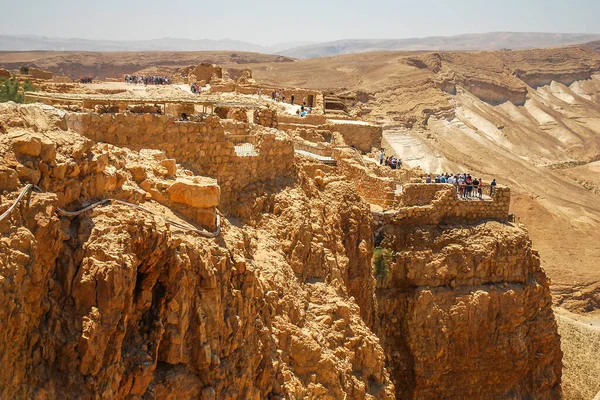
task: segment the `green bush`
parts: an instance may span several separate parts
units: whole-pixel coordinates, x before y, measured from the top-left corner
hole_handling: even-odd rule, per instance
[[[388,275],[389,271],[389,265],[392,258],[392,254],[391,250],[385,248],[377,247],[374,249],[372,263],[373,268],[373,272],[375,276],[378,280],[384,279]]]
[[[24,98],[23,94],[20,90],[20,85],[17,79],[13,77],[9,79],[0,79],[0,102],[4,102],[11,101],[18,103],[24,103]],[[26,91],[38,91],[39,89],[32,84],[29,80],[26,80],[23,85],[23,89]]]

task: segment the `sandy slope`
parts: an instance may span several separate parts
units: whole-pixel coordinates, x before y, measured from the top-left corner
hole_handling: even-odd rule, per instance
[[[566,400],[591,400],[596,395],[600,395],[600,352],[600,315],[590,316],[582,316],[557,308],[555,314],[558,324],[559,332],[562,338],[561,345],[563,352],[563,389]]]
[[[261,81],[291,86],[306,86],[354,96],[367,118],[384,124],[384,143],[410,165],[419,166],[430,172],[473,172],[487,181],[495,178],[513,188],[512,210],[528,226],[536,248],[540,250],[542,261],[552,280],[556,303],[580,310],[600,307],[600,271],[597,267],[600,249],[597,233],[600,226],[600,195],[582,181],[595,182],[594,163],[600,156],[600,74],[600,55],[591,48],[568,47],[563,48],[520,51],[428,53],[404,52],[378,52],[276,64],[260,64],[253,67],[255,78]]]

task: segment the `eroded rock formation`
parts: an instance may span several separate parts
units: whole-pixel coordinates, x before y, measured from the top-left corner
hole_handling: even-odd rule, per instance
[[[177,123],[163,116],[65,114],[49,107],[2,105],[0,145],[0,213],[6,210],[26,183],[38,184],[44,193],[34,193],[0,224],[0,357],[6,367],[0,373],[0,398],[70,398],[265,399],[269,398],[370,399],[463,397],[476,398],[515,397],[558,398],[560,394],[561,356],[546,279],[523,227],[493,221],[466,226],[430,226],[413,219],[409,227],[389,220],[375,232],[371,209],[347,175],[362,173],[340,158],[340,169],[294,155],[290,136],[260,126],[254,133],[259,154],[246,159],[237,155],[218,117],[199,123]],[[386,278],[376,281],[370,266],[376,242],[394,251]],[[75,210],[107,197],[142,205],[147,211],[121,204],[104,205],[72,218],[59,215],[57,209]],[[211,229],[217,214],[221,217],[221,235],[211,240],[182,228],[186,224]]]
[[[549,283],[540,266],[538,254],[533,250],[526,231],[520,226],[490,221],[474,225],[449,227],[386,225],[381,228],[381,245],[391,250],[388,272],[378,283],[377,292],[381,330],[379,335],[384,346],[398,398],[524,398],[553,399],[560,398],[561,360],[560,342],[552,310]]]

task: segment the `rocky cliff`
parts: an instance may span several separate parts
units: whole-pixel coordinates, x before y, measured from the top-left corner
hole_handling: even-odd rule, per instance
[[[0,191],[0,213],[7,210],[27,182],[38,185],[43,193],[31,193],[0,224],[0,356],[5,367],[0,373],[0,398],[284,399],[291,398],[335,399],[560,397],[561,355],[545,276],[524,228],[506,223],[490,222],[469,226],[385,225],[375,232],[369,204],[357,194],[348,178],[335,168],[297,157],[280,177],[257,178],[230,197],[232,214],[214,207],[222,174],[214,170],[214,176],[196,176],[192,171],[207,171],[190,158],[183,167],[162,152],[98,143],[67,129],[66,116],[50,107],[3,105],[0,116]],[[375,243],[391,250],[387,274],[376,281],[371,266]],[[106,198],[116,198],[144,208],[113,202],[75,216],[64,216],[57,209],[76,210]],[[215,238],[207,238],[185,227],[208,228],[219,213],[222,232]],[[289,147],[287,140],[276,140],[268,151]],[[256,159],[257,169],[272,165]]]
[[[381,246],[389,250],[387,269],[378,282],[377,295],[379,306],[380,338],[385,349],[392,378],[396,386],[397,398],[526,398],[549,399],[560,398],[561,360],[560,342],[552,310],[549,283],[540,267],[538,254],[533,250],[526,231],[520,226],[490,221],[467,226],[432,226],[408,227],[400,225],[384,225],[380,229]]]
[[[221,236],[208,240],[164,220],[196,223],[166,197],[144,189],[148,180],[166,185],[189,181],[191,173],[178,166],[171,173],[154,155],[96,143],[49,123],[60,120],[61,114],[34,106],[4,106],[3,123],[6,134],[0,136],[2,199],[2,213],[11,205],[25,182],[38,184],[45,193],[32,193],[28,204],[24,201],[0,225],[1,266],[0,351],[5,367],[0,374],[0,398],[192,398],[217,399],[312,398],[393,398],[393,388],[379,341],[361,317],[359,304],[373,316],[374,286],[369,267],[372,238],[367,205],[341,179],[321,186],[299,168],[294,179],[283,184],[255,182],[246,192],[243,220],[222,220]],[[143,205],[155,214],[120,204],[98,207],[77,217],[59,217],[57,208],[77,209],[101,198],[116,198]],[[26,115],[45,115],[38,124],[25,127]],[[140,173],[147,177],[138,185]]]

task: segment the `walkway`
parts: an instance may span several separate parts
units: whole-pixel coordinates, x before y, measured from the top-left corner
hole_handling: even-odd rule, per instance
[[[327,165],[335,166],[337,165],[337,161],[331,157],[327,157],[312,153],[302,150],[295,150],[295,153],[313,158],[318,160]]]

